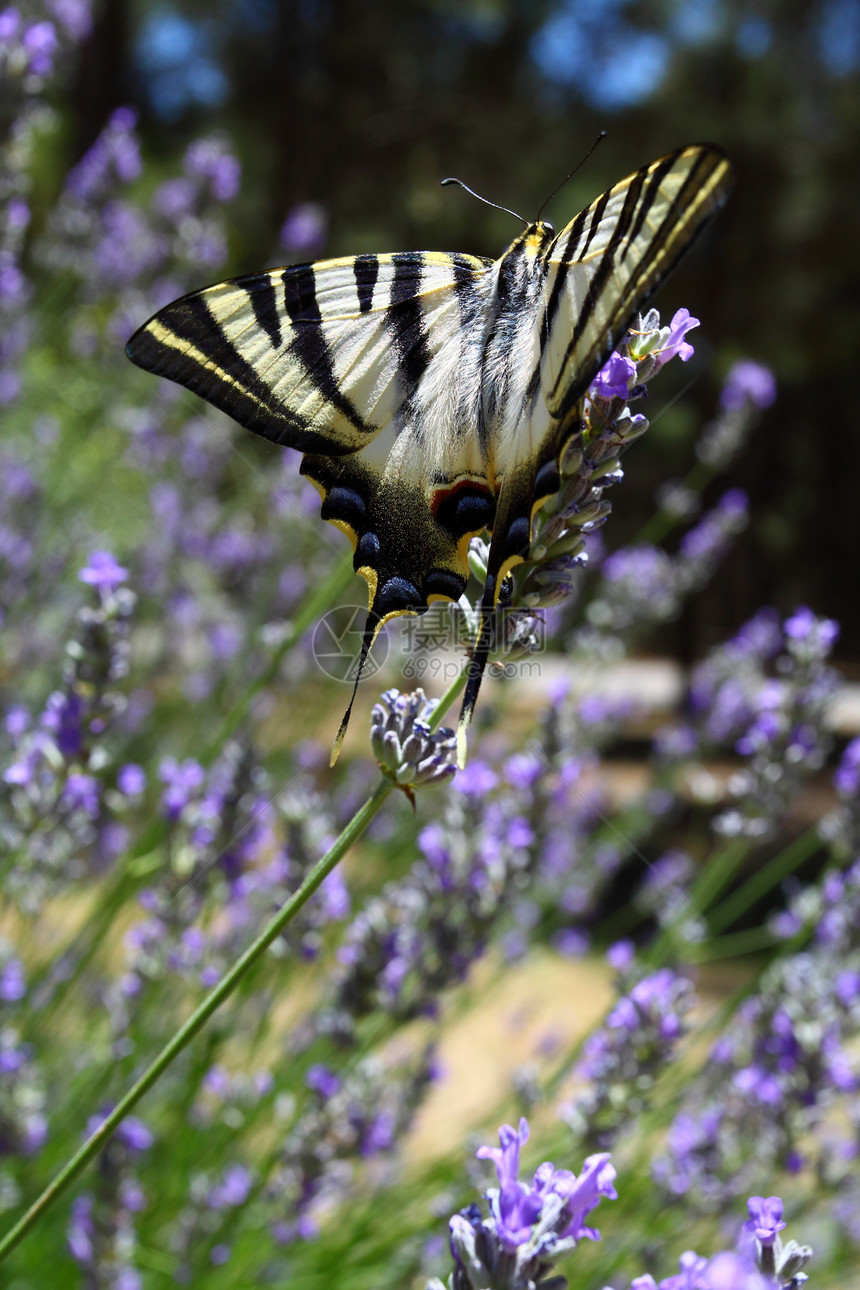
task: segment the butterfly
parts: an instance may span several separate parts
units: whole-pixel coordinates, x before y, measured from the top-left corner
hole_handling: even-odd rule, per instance
[[[470,577],[467,554],[471,538],[488,529],[492,534],[477,638],[472,650],[460,721],[461,752],[492,643],[492,618],[508,572],[528,554],[533,514],[560,487],[559,463],[567,441],[580,429],[580,401],[633,319],[725,199],[731,185],[731,167],[721,148],[705,143],[683,147],[626,177],[575,217],[558,235],[547,221],[531,222],[496,261],[461,253],[401,252],[338,258],[237,277],[187,295],[162,308],[131,337],[126,353],[140,367],[185,386],[253,432],[302,454],[301,471],[321,493],[321,516],[346,534],[354,549],[354,568],[368,585],[369,604],[354,688],[331,755],[334,762],[350,717],[363,666],[381,625],[397,615],[422,613],[433,601],[458,601]]]

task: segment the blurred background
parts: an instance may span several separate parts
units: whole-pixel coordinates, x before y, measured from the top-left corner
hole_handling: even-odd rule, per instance
[[[5,0],[0,12],[0,836],[0,1216],[22,1210],[77,1148],[90,1117],[119,1098],[354,815],[379,777],[367,744],[370,710],[384,685],[412,686],[441,649],[398,651],[361,690],[344,755],[331,771],[328,750],[346,701],[344,677],[324,668],[315,628],[365,598],[344,538],[325,525],[295,455],[256,438],[125,360],[125,340],[160,304],[225,276],[342,253],[430,248],[499,256],[521,226],[440,180],[454,174],[488,198],[532,217],[606,129],[608,137],[546,208],[558,228],[611,184],[684,142],[718,142],[738,169],[734,196],[656,300],[665,324],[684,306],[700,321],[690,362],[671,362],[648,389],[649,434],[632,446],[570,598],[546,613],[549,649],[507,682],[486,680],[472,733],[470,763],[448,789],[418,794],[415,813],[399,794],[184,1059],[176,1063],[118,1142],[15,1255],[14,1290],[43,1290],[48,1250],[53,1288],[289,1285],[292,1290],[415,1290],[448,1259],[444,1224],[487,1180],[464,1176],[462,1139],[479,1127],[483,1143],[522,1107],[544,1121],[547,1156],[566,1166],[617,1141],[626,1169],[614,1240],[593,1248],[580,1283],[604,1286],[713,1243],[749,1194],[786,1194],[832,1285],[857,1285],[860,1201],[855,1159],[832,1144],[857,1141],[860,1103],[839,1044],[858,1050],[860,867],[835,880],[860,849],[860,685],[860,634],[857,581],[860,431],[846,403],[857,368],[860,7],[855,1],[382,0]],[[590,1029],[637,973],[674,961],[699,967],[696,1025],[716,1028],[754,987],[759,1013],[739,1009],[719,1063],[699,1029],[677,1065],[660,1003],[649,1022],[661,1043],[615,1082],[596,1066],[586,1078],[612,1106],[559,1121],[554,1106]],[[651,1170],[657,1118],[669,1139],[692,1107],[726,1126],[715,1165],[710,1138],[667,1204]],[[741,1077],[754,1056],[784,1090],[755,1102]],[[727,404],[741,359],[751,360],[759,388]],[[795,1066],[783,1060],[786,1010],[797,1035]]]
[[[653,640],[655,647],[691,660],[768,602],[785,611],[802,602],[842,622],[839,660],[850,665],[860,654],[858,578],[860,431],[845,402],[856,374],[860,282],[857,222],[860,8],[853,0],[768,0],[755,4],[718,0],[399,0],[397,4],[373,0],[183,0],[113,0],[99,7],[62,107],[67,166],[85,154],[118,104],[136,104],[150,173],[169,172],[193,136],[223,129],[243,164],[242,196],[230,210],[230,269],[250,272],[276,263],[373,250],[454,249],[495,257],[516,233],[515,221],[438,182],[456,174],[485,196],[532,217],[550,192],[584,156],[602,127],[609,137],[547,208],[557,228],[621,176],[682,143],[709,139],[724,146],[738,169],[737,188],[729,206],[657,300],[665,317],[682,304],[701,320],[694,361],[660,388],[666,404],[690,381],[682,402],[646,410],[656,423],[614,498],[614,538],[622,541],[641,527],[663,478],[685,469],[696,428],[712,416],[721,378],[737,356],[748,355],[774,370],[780,394],[734,469],[733,480],[750,495],[752,520],[723,573]]]

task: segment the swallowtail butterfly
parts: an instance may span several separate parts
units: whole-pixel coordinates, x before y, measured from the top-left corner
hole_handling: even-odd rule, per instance
[[[544,220],[531,223],[496,261],[459,253],[400,252],[333,259],[238,277],[185,296],[157,312],[130,340],[126,352],[137,365],[189,388],[251,431],[303,454],[301,469],[322,495],[321,516],[346,533],[354,547],[354,567],[369,586],[369,606],[358,673],[381,625],[394,616],[421,612],[434,600],[458,600],[468,581],[467,551],[471,537],[489,528],[492,534],[482,608],[494,609],[507,573],[528,551],[533,512],[559,487],[559,460],[568,439],[579,429],[578,403],[629,324],[728,195],[731,168],[721,149],[708,144],[683,147],[621,180],[558,233]],[[474,647],[460,721],[462,734],[471,717],[492,640],[486,626]],[[336,756],[352,707],[351,699],[335,747]]]

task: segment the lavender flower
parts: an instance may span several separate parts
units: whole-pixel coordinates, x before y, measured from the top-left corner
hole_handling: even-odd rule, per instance
[[[606,1153],[588,1157],[579,1176],[546,1162],[538,1167],[530,1184],[519,1180],[519,1153],[529,1136],[528,1122],[521,1118],[518,1130],[504,1124],[499,1131],[500,1148],[479,1147],[477,1156],[494,1160],[499,1186],[486,1192],[490,1215],[484,1219],[478,1206],[470,1205],[450,1220],[450,1245],[455,1268],[448,1281],[448,1290],[482,1290],[490,1285],[500,1290],[566,1290],[566,1278],[551,1274],[555,1262],[584,1239],[600,1240],[600,1233],[584,1222],[602,1198],[616,1199],[615,1172]],[[426,1290],[443,1290],[443,1283],[436,1278],[429,1282]]]
[[[664,756],[689,758],[696,753],[705,757],[727,748],[743,758],[743,767],[732,775],[727,788],[732,804],[715,816],[712,827],[723,835],[762,838],[772,834],[793,801],[803,780],[822,766],[830,744],[823,720],[838,680],[828,663],[829,654],[838,633],[838,625],[803,608],[782,623],[774,610],[761,610],[730,642],[714,650],[693,672],[689,698],[692,719],[687,724],[660,732],[658,746]]]
[[[100,1155],[94,1190],[77,1197],[73,1203],[67,1233],[69,1251],[92,1283],[110,1286],[117,1290],[140,1290],[142,1280],[134,1265],[137,1241],[135,1227],[136,1216],[146,1207],[146,1199],[135,1172],[141,1155],[151,1147],[152,1136],[146,1124],[132,1116],[122,1124]],[[104,1116],[96,1116],[87,1127],[88,1134],[95,1129]]]
[[[654,1085],[660,1073],[675,1057],[677,1047],[685,1032],[685,1016],[694,1000],[689,981],[667,969],[661,969],[637,982],[616,1003],[603,1026],[589,1037],[574,1071],[576,1081],[586,1083],[587,1089],[562,1110],[561,1114],[586,1149],[608,1150],[621,1131],[647,1108]]]
[[[224,142],[217,138],[198,139],[188,147],[184,161],[184,170],[190,178],[210,187],[212,195],[219,203],[233,200],[240,190],[241,168],[239,161]]]
[[[814,936],[811,946],[776,961],[765,973],[755,994],[746,999],[712,1048],[708,1062],[688,1090],[669,1134],[668,1151],[654,1162],[654,1175],[671,1196],[683,1196],[688,1208],[722,1209],[768,1167],[803,1168],[804,1162],[838,1178],[837,1156],[819,1136],[827,1117],[840,1105],[851,1120],[860,1114],[860,1073],[850,1051],[860,1017],[860,942],[857,919],[860,914],[860,867],[859,863],[844,875],[828,875],[816,889],[803,891],[792,908],[794,930],[801,929],[806,921]],[[756,1214],[775,1213],[756,1204]]]
[[[723,470],[730,464],[747,438],[761,411],[773,403],[776,396],[775,378],[768,368],[745,358],[733,365],[726,378],[720,397],[720,413],[704,427],[696,445],[696,454],[699,460],[712,471]]]
[[[819,828],[822,836],[828,840],[846,860],[860,852],[860,737],[850,740],[845,748],[833,777],[833,784],[840,802],[839,807],[820,822]]]
[[[635,381],[637,372],[636,365],[631,358],[623,356],[614,350],[610,357],[595,379],[591,388],[594,397],[608,400],[617,397],[626,400]]]
[[[381,768],[400,788],[412,789],[442,782],[456,774],[456,737],[453,731],[443,727],[434,733],[428,723],[436,706],[436,702],[427,700],[423,690],[419,689],[406,696],[395,689],[384,692],[379,703],[374,706],[371,717],[371,746]]]
[[[772,1248],[779,1232],[784,1229],[786,1225],[782,1218],[783,1208],[781,1199],[775,1196],[767,1198],[755,1196],[749,1198],[748,1203],[750,1218],[744,1225],[744,1230],[751,1233],[762,1247]]]
[[[271,1182],[264,1189],[273,1237],[282,1245],[318,1236],[318,1217],[335,1199],[343,1200],[355,1186],[356,1161],[393,1154],[437,1070],[432,1049],[426,1049],[417,1062],[398,1068],[387,1068],[376,1058],[366,1058],[341,1081],[315,1080],[311,1099],[286,1135]]]
[[[118,687],[127,673],[129,621],[136,597],[119,583],[125,574],[108,553],[102,553],[82,570],[81,579],[98,588],[99,606],[78,610],[75,634],[66,646],[61,687],[49,695],[38,723],[18,719],[7,731],[13,739],[12,759],[0,780],[0,830],[11,853],[21,852],[19,863],[12,869],[7,886],[26,909],[35,910],[54,886],[80,875],[84,859],[99,867],[113,858],[110,840],[111,813],[104,791],[111,778],[111,757],[105,739],[125,707],[125,696]],[[122,809],[122,799],[113,805]]]
[[[324,208],[317,203],[303,202],[293,207],[288,214],[280,230],[279,239],[280,244],[289,254],[308,259],[317,258],[325,247],[327,236],[327,216]]]
[[[802,1270],[812,1257],[812,1250],[792,1240],[784,1248],[777,1232],[785,1228],[782,1218],[782,1200],[778,1197],[762,1198],[755,1195],[747,1200],[750,1219],[743,1226],[743,1232],[751,1234],[752,1240],[742,1238],[736,1250],[723,1250],[708,1259],[689,1249],[679,1257],[679,1273],[657,1282],[650,1273],[633,1279],[630,1290],[798,1290],[808,1278]]]
[[[686,330],[697,324],[685,309],[677,312],[669,328],[661,328],[658,311],[654,310],[639,318],[630,334],[598,374],[583,405],[582,430],[570,439],[561,464],[559,490],[543,504],[533,523],[533,535],[527,559],[513,570],[510,604],[513,609],[533,610],[559,604],[573,593],[576,570],[586,563],[585,540],[604,523],[612,507],[603,498],[604,489],[624,477],[618,456],[649,427],[645,416],[631,413],[628,398],[643,393],[643,383],[676,353],[686,360],[693,350],[682,338]],[[481,547],[473,542],[471,557],[478,573],[485,564]]]
[[[587,609],[588,622],[600,632],[616,636],[676,617],[685,596],[706,583],[729,548],[732,539],[745,527],[747,519],[747,498],[740,490],[732,489],[683,536],[678,554],[673,557],[659,547],[643,544],[621,549],[605,559],[601,567],[601,582]]]
[[[421,857],[402,880],[390,883],[357,914],[347,929],[338,956],[340,964],[332,983],[331,1011],[324,1014],[324,1027],[344,1037],[352,1036],[357,1020],[379,1007],[401,1019],[437,1011],[437,995],[446,985],[464,978],[472,962],[484,952],[492,929],[509,909],[517,889],[540,861],[541,852],[517,795],[509,792],[489,804],[481,800],[488,786],[499,782],[488,767],[474,759],[455,781],[455,791],[444,802],[441,820],[430,823],[418,836]],[[566,819],[566,842],[570,843],[570,820]]]
[[[111,191],[116,183],[127,184],[141,175],[142,165],[139,144],[134,132],[138,114],[131,108],[123,107],[115,110],[103,132],[67,178],[67,191],[80,200],[91,201],[103,197]]]
[[[776,383],[772,372],[763,365],[748,359],[743,359],[735,363],[727,374],[720,401],[724,409],[735,411],[750,405],[762,410],[772,405],[776,397]]]
[[[239,188],[240,168],[237,159],[219,139],[200,139],[191,144],[185,156],[183,177],[166,180],[156,192],[149,210],[141,209],[129,193],[142,168],[134,109],[118,108],[103,132],[68,178],[62,198],[50,215],[45,235],[35,244],[35,260],[53,272],[62,271],[79,280],[83,304],[74,340],[79,350],[93,353],[104,339],[111,347],[128,334],[133,319],[154,308],[203,270],[211,272],[227,257],[221,204],[234,198]],[[105,311],[95,308],[101,300],[111,306],[104,323]]]
[[[0,1029],[0,1194],[7,1193],[17,1200],[17,1186],[13,1172],[5,1167],[15,1157],[37,1155],[48,1138],[47,1100],[43,1067],[32,1045],[22,1041],[19,1031],[11,1025],[2,1025]],[[20,1003],[24,995],[4,1000],[4,1012],[8,1013],[9,1002]]]

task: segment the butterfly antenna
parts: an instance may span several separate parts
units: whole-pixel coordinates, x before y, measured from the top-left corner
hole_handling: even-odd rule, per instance
[[[587,153],[568,175],[561,181],[545,200],[542,204],[539,211],[535,222],[539,221],[543,211],[553,198],[569,181],[585,163],[590,157],[596,148],[607,135],[607,130],[601,130],[598,136]]]
[[[485,198],[475,192],[459,178],[453,177],[447,177],[440,182],[442,186],[453,185],[458,185],[482,203],[509,214],[515,218],[521,220],[527,228],[530,222],[517,213]]]

